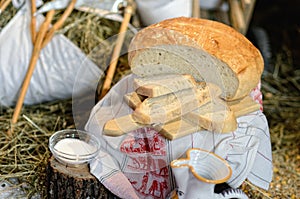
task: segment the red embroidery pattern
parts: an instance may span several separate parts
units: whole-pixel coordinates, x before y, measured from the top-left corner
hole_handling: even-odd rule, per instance
[[[120,147],[120,151],[125,153],[128,154],[136,154],[151,153],[151,155],[155,155],[164,156],[166,155],[166,146],[164,138],[160,136],[160,134],[151,128],[145,127],[134,131],[133,134],[135,136],[128,136],[122,143]]]
[[[255,88],[251,91],[250,95],[254,101],[255,101],[261,105],[260,108],[261,111],[263,111],[263,98],[260,88],[261,90],[261,82],[259,82],[259,83],[256,88]]]
[[[165,198],[168,192],[170,192],[170,186],[168,180],[168,167],[163,167],[165,168],[161,168],[158,172],[153,171],[142,173],[125,173],[133,186],[138,193],[141,198],[149,196],[152,198],[163,199]]]
[[[123,141],[120,147],[120,151],[128,155],[128,159],[124,173],[127,177],[137,192],[141,197],[161,198],[165,198],[167,193],[170,191],[170,188],[168,176],[169,176],[168,163],[166,159],[166,146],[165,139],[157,132],[151,128],[142,128],[135,131]]]

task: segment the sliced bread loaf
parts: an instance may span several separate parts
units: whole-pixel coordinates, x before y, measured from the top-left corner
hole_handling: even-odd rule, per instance
[[[134,89],[138,94],[149,97],[155,97],[171,93],[176,92],[180,90],[196,87],[197,84],[193,77],[190,75],[168,74],[170,75],[160,75],[148,77],[135,78],[133,84]]]
[[[190,74],[198,81],[205,81],[217,84],[223,91],[222,97],[227,100],[233,100],[242,98],[248,95],[253,88],[258,84],[263,70],[263,60],[261,54],[247,38],[232,28],[219,22],[209,20],[201,19],[180,17],[166,20],[143,29],[137,33],[130,44],[128,57],[132,72],[140,76],[154,76],[158,74],[167,74],[171,73]]]

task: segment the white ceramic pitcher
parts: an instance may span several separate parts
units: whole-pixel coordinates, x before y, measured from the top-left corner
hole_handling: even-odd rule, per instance
[[[238,198],[242,199],[249,198],[241,191],[236,191],[233,189],[225,193],[216,194],[214,191],[215,184],[217,184],[225,182],[231,177],[232,171],[229,164],[222,158],[211,152],[196,148],[192,148],[187,151],[187,158],[182,159],[178,159],[171,162],[171,166],[174,177],[175,175],[176,183],[178,188],[177,193],[177,197],[180,199],[206,199],[229,198]]]

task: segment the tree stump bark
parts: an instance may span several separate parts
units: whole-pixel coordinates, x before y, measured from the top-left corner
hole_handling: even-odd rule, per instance
[[[117,197],[108,190],[99,182],[97,178],[90,173],[88,165],[81,165],[77,167],[69,167],[60,163],[53,156],[49,160],[47,167],[47,198],[52,199],[64,198],[65,199],[88,199],[86,198],[95,199],[117,199]]]

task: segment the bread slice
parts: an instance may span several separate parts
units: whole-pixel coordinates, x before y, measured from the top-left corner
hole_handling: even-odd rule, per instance
[[[208,86],[204,83],[196,87],[198,88],[186,89],[160,96],[151,98],[147,98],[140,104],[137,107],[132,114],[134,120],[139,123],[146,124],[162,124],[166,123],[187,113],[199,107],[204,104],[205,104],[211,100],[211,98]]]
[[[113,136],[120,136],[122,135],[146,126],[147,125],[140,124],[134,121],[131,114],[117,118],[113,119],[112,119],[106,122],[103,129],[103,133],[104,135]]]
[[[192,74],[197,81],[202,81],[211,82],[219,86],[223,91],[222,98],[229,100],[234,100],[242,98],[248,95],[252,89],[256,87],[261,77],[263,70],[263,59],[258,49],[244,36],[229,26],[215,21],[202,19],[181,17],[166,20],[143,29],[136,34],[129,47],[128,59],[132,72],[140,76],[154,76],[158,74],[168,74],[172,73],[179,74]]]
[[[135,78],[133,83],[134,89],[138,94],[149,97],[155,97],[171,93],[176,92],[180,90],[192,88],[197,86],[197,84],[193,77],[190,75],[169,74],[167,75],[162,75],[152,76],[141,78]]]
[[[204,129],[214,132],[221,133],[226,133],[235,131],[237,128],[237,121],[234,113],[227,105],[223,100],[217,100],[215,99],[208,103],[191,112],[190,112],[185,115],[185,119],[194,123],[195,125],[200,126]]]
[[[135,92],[133,92],[125,94],[123,98],[125,102],[128,106],[134,110],[144,99],[145,98],[139,95]]]
[[[256,111],[260,110],[261,106],[261,105],[253,100],[250,96],[246,96],[245,98],[241,99],[242,100],[228,102],[228,104],[230,108],[234,113],[235,117],[239,117],[250,113]]]
[[[169,122],[163,125],[160,125],[154,126],[154,129],[160,133],[161,135],[170,140],[173,140],[178,138],[183,137],[190,134],[204,130],[203,128],[185,119],[185,116],[182,117],[177,119]]]

